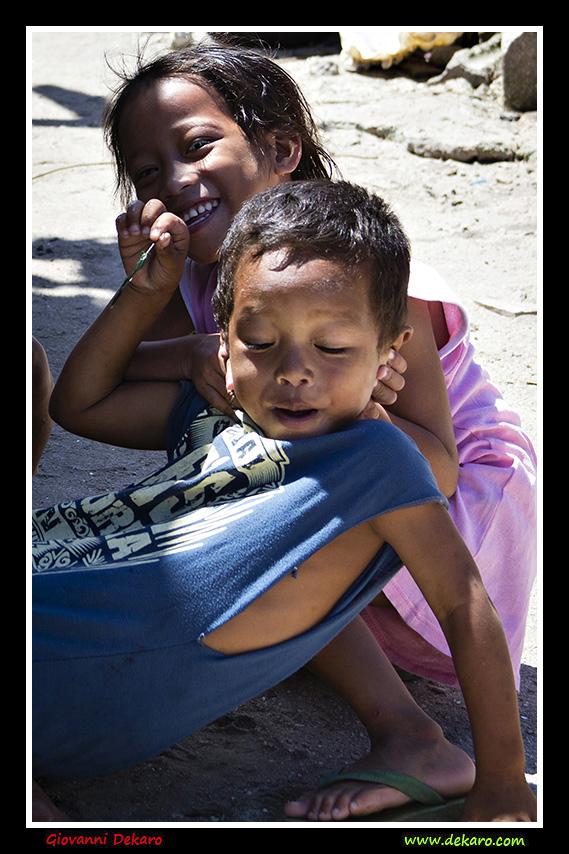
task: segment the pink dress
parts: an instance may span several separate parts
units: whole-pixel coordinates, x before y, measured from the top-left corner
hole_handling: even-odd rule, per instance
[[[469,325],[465,311],[449,287],[434,269],[413,260],[408,293],[413,298],[442,303],[450,339],[439,352],[449,396],[460,465],[458,488],[450,501],[450,514],[475,559],[487,590],[503,622],[518,687],[527,613],[537,565],[536,458],[531,442],[521,429],[519,417],[507,405],[484,371],[474,360],[474,349],[469,339]],[[404,567],[383,589],[394,609],[369,607],[363,613],[365,621],[392,662],[405,670],[446,684],[459,685],[449,649],[438,622],[408,571]],[[216,265],[201,266],[189,261],[180,289],[197,332],[217,332],[210,301],[216,281]]]
[[[180,291],[196,332],[201,333],[217,333],[218,329],[214,319],[212,307],[212,299],[217,283],[217,263],[204,265],[188,260],[186,264],[183,276],[179,286]]]

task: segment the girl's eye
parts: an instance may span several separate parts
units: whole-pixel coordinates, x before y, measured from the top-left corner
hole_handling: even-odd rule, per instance
[[[149,177],[156,171],[156,167],[148,167],[138,172],[136,176],[135,183],[142,181]]]
[[[200,138],[195,140],[190,144],[189,144],[187,149],[188,153],[193,153],[199,150],[213,141],[205,138]]]

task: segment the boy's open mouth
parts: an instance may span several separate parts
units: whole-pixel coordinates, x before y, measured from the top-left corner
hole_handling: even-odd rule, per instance
[[[309,414],[316,412],[316,409],[311,409],[293,410],[280,407],[279,410],[280,411],[289,417],[298,418],[303,417]]]
[[[300,409],[294,410],[281,407],[275,407],[274,410],[279,417],[289,420],[300,422],[307,419],[316,414],[318,410],[314,409]]]

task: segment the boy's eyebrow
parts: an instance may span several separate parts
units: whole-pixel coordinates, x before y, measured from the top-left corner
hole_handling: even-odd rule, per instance
[[[346,311],[332,313],[325,309],[313,308],[312,310],[307,309],[312,316],[321,316],[323,324],[330,325],[343,325],[360,328],[363,324],[362,312],[355,307]],[[239,308],[239,321],[245,321],[265,316],[269,317],[271,313],[266,304],[256,304],[252,303]]]

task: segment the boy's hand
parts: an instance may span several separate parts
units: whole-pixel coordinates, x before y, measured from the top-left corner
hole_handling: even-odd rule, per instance
[[[141,271],[133,278],[131,286],[138,291],[174,290],[178,285],[182,275],[189,246],[189,234],[186,224],[178,217],[167,211],[163,203],[158,200],[152,200],[145,204],[139,201],[133,202],[125,213],[121,214],[116,221],[120,253],[127,274],[131,273],[142,254],[153,241],[156,245],[154,251]]]

